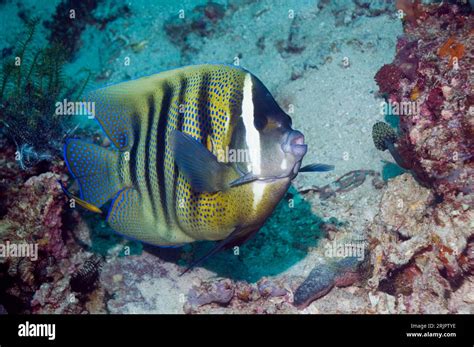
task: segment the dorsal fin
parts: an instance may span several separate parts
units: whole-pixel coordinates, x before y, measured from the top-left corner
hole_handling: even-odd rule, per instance
[[[93,106],[89,107],[89,111],[94,111],[94,115],[113,144],[121,151],[128,151],[132,146],[136,132],[136,128],[140,126],[143,116],[148,114],[149,103],[150,97],[155,100],[161,100],[163,92],[163,87],[168,83],[174,84],[179,83],[180,79],[195,74],[199,74],[205,71],[218,68],[222,69],[223,65],[194,65],[163,72],[153,75],[105,87],[91,92],[87,94],[84,101],[89,102],[93,102]]]
[[[93,102],[93,106],[94,115],[113,144],[121,151],[127,151],[132,147],[137,128],[141,122],[141,116],[147,115],[149,105],[147,102],[151,96],[156,97],[160,92],[160,86],[162,79],[158,74],[153,76],[146,77],[131,81],[121,83],[96,90],[89,93],[84,100],[87,102]]]

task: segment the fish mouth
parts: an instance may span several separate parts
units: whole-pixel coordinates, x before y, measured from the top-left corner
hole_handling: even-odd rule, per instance
[[[289,131],[286,139],[282,145],[282,149],[285,153],[289,153],[293,155],[297,158],[297,161],[300,161],[307,152],[307,146],[304,141],[304,135],[300,132],[296,130]]]

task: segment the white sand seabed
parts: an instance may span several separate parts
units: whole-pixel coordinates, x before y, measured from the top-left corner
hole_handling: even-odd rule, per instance
[[[282,2],[260,1],[238,10],[222,24],[225,30],[205,39],[190,35],[191,44],[198,52],[182,63],[193,64],[212,62],[233,62],[234,57],[240,55],[239,63],[260,78],[269,89],[285,111],[289,111],[288,106],[292,104],[295,112],[291,114],[295,128],[301,130],[305,135],[309,150],[304,163],[321,162],[335,165],[336,169],[332,173],[300,175],[295,181],[296,186],[328,183],[350,170],[371,169],[380,171],[382,158],[388,158],[374,148],[371,136],[371,124],[381,119],[380,104],[383,100],[374,96],[377,87],[373,78],[379,68],[394,58],[396,37],[402,34],[402,26],[399,20],[385,15],[371,18],[361,17],[355,19],[346,26],[338,27],[334,25],[335,20],[329,8],[320,11],[313,5],[303,2],[296,8]],[[287,40],[293,20],[288,17],[288,8],[294,8],[294,14],[304,19],[297,21],[299,28],[294,44],[306,47],[301,53],[282,56],[277,49],[278,41]],[[303,76],[295,81],[290,79],[293,71],[299,72]],[[265,49],[258,51],[257,41],[263,37]],[[349,67],[343,67],[343,61],[347,56]]]

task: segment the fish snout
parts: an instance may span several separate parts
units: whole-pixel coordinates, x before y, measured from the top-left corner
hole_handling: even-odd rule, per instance
[[[307,150],[307,146],[304,142],[304,135],[300,132],[296,130],[291,130],[288,135],[287,139],[282,146],[283,151],[287,153],[291,153],[299,160],[306,154]]]

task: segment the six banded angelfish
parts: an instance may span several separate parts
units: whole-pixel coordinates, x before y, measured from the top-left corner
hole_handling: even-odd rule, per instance
[[[67,139],[64,148],[64,157],[70,172],[79,184],[79,197],[75,197],[78,204],[94,212],[105,213],[107,221],[115,231],[126,236],[159,246],[175,246],[199,240],[220,241],[211,254],[222,248],[242,243],[261,227],[284,195],[293,179],[299,171],[325,171],[333,169],[331,165],[317,164],[300,167],[307,150],[303,134],[291,127],[291,118],[283,112],[261,81],[246,70],[229,65],[196,65],[169,71],[96,90],[88,95],[87,100],[95,103],[95,116],[115,148],[106,148],[76,139]],[[246,160],[218,159],[218,154],[230,150],[248,154]]]

